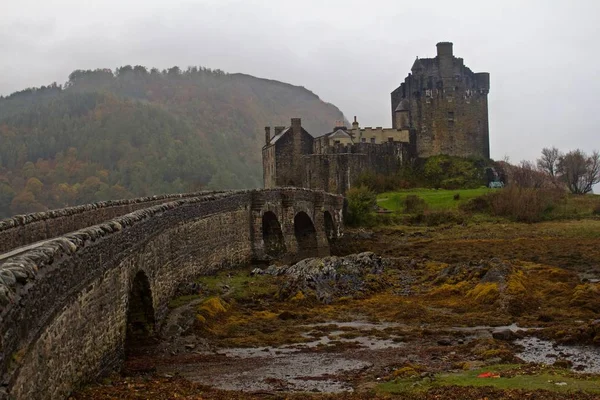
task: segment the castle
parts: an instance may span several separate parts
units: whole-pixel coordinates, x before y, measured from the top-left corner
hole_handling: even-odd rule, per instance
[[[474,73],[464,65],[463,59],[453,56],[453,43],[440,41],[437,45],[437,56],[433,58],[417,58],[404,82],[391,93],[392,128],[372,127],[360,128],[355,116],[351,129],[339,120],[331,132],[315,137],[302,128],[300,118],[293,118],[289,127],[276,126],[272,136],[270,127],[265,127],[265,145],[262,150],[264,184],[265,188],[288,186],[304,187],[338,193],[345,193],[362,172],[371,172],[385,174],[394,173],[405,162],[412,159],[444,154],[453,156],[489,158],[489,137],[487,96],[489,92],[489,73]]]

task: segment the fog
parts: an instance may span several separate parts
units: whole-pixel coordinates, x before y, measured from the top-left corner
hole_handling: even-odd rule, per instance
[[[165,67],[198,65],[279,80],[306,87],[342,110],[348,119],[356,114],[362,126],[391,126],[390,93],[405,79],[416,56],[434,58],[437,41],[453,41],[455,56],[464,58],[465,64],[475,72],[488,72],[492,75],[489,99],[491,156],[497,160],[508,156],[512,162],[536,158],[542,147],[554,145],[563,150],[579,147],[588,150],[600,147],[596,130],[600,121],[595,96],[600,90],[598,43],[600,2],[577,0],[571,1],[430,1],[413,2],[393,0],[365,1],[207,0],[199,1],[121,0],[87,1],[77,0],[3,1],[0,19],[0,94],[6,95],[28,87],[66,81],[68,74],[75,69],[115,68],[125,64]]]

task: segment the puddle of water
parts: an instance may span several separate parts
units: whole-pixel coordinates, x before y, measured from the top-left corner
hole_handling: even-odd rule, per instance
[[[531,362],[548,364],[552,365],[557,358],[569,360],[573,363],[573,369],[575,372],[592,373],[600,373],[600,349],[590,346],[571,346],[557,345],[552,342],[534,337],[529,337],[516,340],[515,343],[523,346],[524,350],[520,353],[516,354],[516,356],[527,362]]]
[[[259,350],[261,357],[245,358],[233,358],[226,361],[210,362],[163,367],[159,367],[159,373],[171,373],[175,372],[188,379],[202,384],[225,390],[246,391],[275,390],[337,393],[342,392],[353,391],[352,386],[341,378],[346,375],[373,365],[365,361],[342,357],[338,354],[299,353],[292,349],[288,350],[277,348],[275,355]],[[248,356],[253,353],[245,353],[246,349],[228,349],[223,352],[229,355],[239,355]]]
[[[368,362],[336,357],[331,355],[298,353],[277,358],[248,373],[223,375],[217,385],[223,389],[232,390],[271,390],[280,382],[284,382],[285,390],[301,391],[340,392],[353,390],[350,385],[342,381],[325,377],[347,373],[371,366]]]
[[[378,324],[363,322],[331,322],[308,326],[316,328],[335,324],[340,329],[326,333],[318,332],[319,337],[315,339],[314,331],[306,333],[305,337],[313,339],[307,342],[271,347],[249,348],[225,348],[218,350],[217,354],[226,356],[226,360],[190,364],[172,365],[160,369],[163,373],[175,371],[190,380],[224,390],[251,391],[264,390],[307,391],[335,393],[353,390],[343,377],[373,365],[369,362],[353,358],[349,353],[316,353],[309,350],[338,344],[355,344],[358,350],[377,350],[402,347],[406,344],[396,342],[391,338],[382,339],[365,335],[354,338],[339,337],[347,332],[342,328],[353,328],[359,330],[382,330],[389,327],[396,327],[398,324],[386,323]]]
[[[495,332],[508,329],[513,332],[522,331],[534,330],[540,328],[531,328],[519,327],[516,323],[512,323],[514,324],[503,326],[485,326],[463,327],[456,327],[450,328],[451,330],[467,332],[481,332],[479,331]]]
[[[333,345],[337,342],[342,343],[354,343],[364,349],[375,350],[390,348],[396,348],[403,347],[404,343],[394,341],[393,339],[398,336],[391,335],[392,339],[384,339],[365,336],[361,336],[353,338],[344,338],[338,336],[347,332],[342,331],[333,331],[326,335],[325,335],[316,340],[304,343],[293,345],[294,348],[314,348],[321,346]],[[310,332],[302,336],[311,337]]]

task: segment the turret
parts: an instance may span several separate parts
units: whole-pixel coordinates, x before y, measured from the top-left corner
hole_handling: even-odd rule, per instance
[[[490,83],[490,74],[486,72],[482,72],[478,73],[475,73],[476,80],[478,89],[485,91],[485,93],[489,93]]]
[[[437,56],[441,58],[444,57],[453,57],[453,43],[451,42],[440,42],[436,44],[437,50]]]
[[[409,100],[407,99],[402,99],[395,110],[395,116],[394,114],[395,123],[394,125],[396,129],[409,129]]]

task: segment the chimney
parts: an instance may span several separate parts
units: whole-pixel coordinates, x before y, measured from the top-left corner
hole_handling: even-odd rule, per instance
[[[267,145],[270,143],[270,128],[271,127],[267,126],[265,128],[265,141]]]
[[[355,138],[357,138],[359,134],[360,130],[359,129],[359,124],[356,116],[354,116],[354,120],[352,124],[352,133]]]
[[[292,118],[291,120],[291,124],[292,130],[294,134],[299,134],[301,131],[301,119],[299,118]]]

